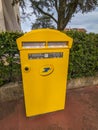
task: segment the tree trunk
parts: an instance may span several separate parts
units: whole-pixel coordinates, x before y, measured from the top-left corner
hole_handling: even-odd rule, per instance
[[[59,30],[64,30],[64,22],[65,14],[66,4],[65,0],[60,0],[59,3],[58,15],[58,19],[57,28]]]
[[[71,19],[73,14],[74,14],[78,4],[78,0],[73,0],[73,2],[69,4],[69,7],[66,6],[66,0],[60,0],[59,8],[58,13],[58,18],[57,29],[60,30],[64,30],[64,29],[67,25],[68,23]]]

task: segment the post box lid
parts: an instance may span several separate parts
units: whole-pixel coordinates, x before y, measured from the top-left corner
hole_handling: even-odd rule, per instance
[[[52,42],[56,44],[56,43],[63,42],[61,43],[65,42],[68,43],[68,48],[71,48],[73,39],[64,33],[54,29],[50,29],[46,28],[48,29],[39,29],[33,30],[25,34],[19,38],[17,40],[18,49],[20,50],[24,49],[22,45],[25,43],[28,43],[26,44],[31,45],[31,43],[40,43],[38,44],[42,43],[44,44],[46,42],[52,43]]]

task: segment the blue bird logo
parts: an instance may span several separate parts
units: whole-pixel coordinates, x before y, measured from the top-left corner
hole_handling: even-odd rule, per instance
[[[53,65],[43,65],[45,66],[41,67],[40,71],[40,75],[45,76],[49,75],[50,74],[54,71],[54,69]]]
[[[44,67],[46,68],[42,68],[44,69],[43,72],[47,72],[52,68],[48,67]]]

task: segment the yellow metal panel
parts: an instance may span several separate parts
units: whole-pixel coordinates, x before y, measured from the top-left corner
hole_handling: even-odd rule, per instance
[[[64,109],[65,99],[67,75],[68,60],[65,59],[68,59],[69,51],[67,48],[66,51],[64,54],[64,58],[58,59],[60,58],[48,59],[37,59],[29,61],[27,57],[28,53],[32,53],[32,51],[21,51],[21,59],[25,59],[22,62],[23,81],[25,100],[26,106],[26,110],[27,116],[41,114],[45,113],[62,109]],[[54,71],[48,75],[44,76],[40,75],[40,70],[46,66],[48,67],[50,64],[54,67]],[[28,72],[25,72],[25,67],[26,67],[30,68]],[[44,49],[43,52],[45,52]],[[49,51],[47,52],[52,52],[50,51]],[[61,52],[63,51],[62,49]],[[40,52],[39,50],[38,53]]]
[[[55,111],[64,109],[65,104],[66,90],[67,77],[68,65],[69,53],[69,49],[71,46],[72,42],[71,38],[67,37],[66,35],[59,32],[55,30],[45,29],[44,30],[30,31],[32,32],[26,34],[18,39],[17,42],[19,50],[20,48],[20,53],[21,65],[23,82],[24,94],[26,110],[26,115],[29,116],[37,115],[41,114]],[[27,42],[28,45],[31,45],[31,43],[28,44],[29,40],[31,42],[37,41],[41,42],[44,41],[45,43],[45,48],[35,48],[37,49],[29,48],[23,49],[22,46],[23,42]],[[58,41],[62,42],[63,41],[67,41],[68,43],[68,47],[64,48],[65,47],[53,48],[47,48],[47,43],[50,41]],[[44,33],[48,32],[47,33],[47,34]],[[39,42],[38,45],[40,45]]]

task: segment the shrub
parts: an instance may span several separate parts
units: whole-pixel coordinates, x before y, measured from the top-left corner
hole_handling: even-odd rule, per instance
[[[21,78],[20,67],[19,58],[19,54],[16,43],[16,39],[22,35],[21,33],[15,32],[17,33],[9,32],[2,32],[4,33],[0,33],[0,85],[1,85],[8,82],[14,81],[19,79],[20,76]]]
[[[73,31],[75,32],[70,31],[72,32],[68,32],[66,33],[74,39],[73,46],[71,49],[70,55],[69,68],[69,76],[68,74],[69,79],[72,78],[82,77],[91,76],[95,76],[98,72],[98,34],[96,34],[92,33],[88,34],[81,32]]]

